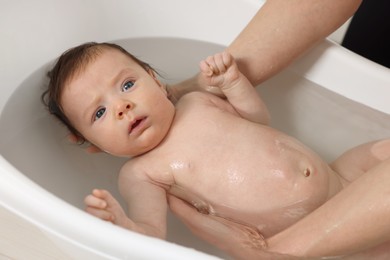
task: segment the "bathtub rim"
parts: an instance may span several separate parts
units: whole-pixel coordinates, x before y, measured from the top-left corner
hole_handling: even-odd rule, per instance
[[[124,256],[146,258],[151,256],[149,248],[153,248],[153,255],[157,255],[167,259],[204,259],[219,259],[218,257],[190,248],[159,239],[146,236],[134,232],[133,233],[89,215],[81,210],[67,203],[49,192],[32,181],[21,173],[2,156],[0,154],[0,175],[8,181],[0,183],[0,206],[11,212],[42,230],[46,234],[53,236],[57,239],[63,240],[84,251],[95,254],[105,259],[123,259]],[[132,241],[131,252],[128,250],[129,246],[125,241]],[[103,235],[98,235],[92,231],[101,230]],[[62,253],[69,254],[69,252],[65,251]],[[111,242],[115,239],[115,243]]]
[[[387,68],[361,56],[343,47],[337,43],[329,39],[325,39],[319,43],[297,60],[287,67],[287,69],[335,93],[366,106],[390,115],[390,106],[388,100],[385,98],[389,96],[390,78],[390,69]]]
[[[324,87],[358,102],[386,113],[390,114],[390,108],[382,99],[386,97],[386,86],[390,86],[389,71],[381,66],[369,61],[334,44],[327,40],[320,43],[300,59],[288,68],[310,80]],[[80,212],[45,190],[41,190],[40,186],[31,181],[0,155],[0,176],[6,178],[7,182],[0,182],[0,204],[15,213],[34,224],[44,229],[47,228],[43,220],[50,216],[34,216],[34,219],[21,210],[33,210],[38,205],[45,209],[50,210],[48,204],[42,205],[43,201],[28,202],[34,198],[25,194],[18,190],[21,186],[46,198],[48,203],[57,205],[66,208],[75,214],[82,214]],[[360,91],[351,91],[352,85],[347,89],[341,82],[350,82],[349,75],[342,75],[339,77],[332,77],[332,75],[337,75],[337,69],[333,62],[339,62],[343,70],[348,68],[349,65],[354,65],[348,69],[349,73],[360,72],[355,74],[357,78],[357,87]],[[363,79],[368,76],[370,78],[375,78],[380,82],[375,88],[377,95],[372,99],[366,99],[371,96],[372,88],[366,88],[362,85]],[[12,207],[13,202],[17,202],[24,197],[28,203],[21,208]],[[7,96],[5,102],[0,104],[0,116],[9,98],[13,93],[15,89],[14,87]],[[97,220],[91,218],[87,218],[88,221],[95,222],[99,226],[104,225]],[[20,80],[14,80],[19,83],[30,75],[23,74]],[[57,230],[47,229],[47,231],[56,234]],[[167,253],[164,246],[160,255]],[[381,103],[377,103],[376,97],[381,97]],[[175,32],[170,34],[166,36],[176,37]],[[195,40],[205,40],[203,37]],[[183,250],[179,246],[177,250]],[[15,190],[11,187],[18,187]],[[11,194],[15,196],[7,197]],[[324,70],[328,73],[323,74]],[[192,255],[193,251],[188,253]],[[140,37],[148,36],[147,34]],[[152,35],[155,37],[160,35]]]

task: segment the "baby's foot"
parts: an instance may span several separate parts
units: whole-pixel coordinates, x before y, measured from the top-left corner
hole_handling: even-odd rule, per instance
[[[237,84],[241,77],[244,77],[240,72],[234,59],[230,53],[226,52],[222,52],[208,57],[200,63],[200,69],[207,85],[221,88],[221,90],[227,89]]]

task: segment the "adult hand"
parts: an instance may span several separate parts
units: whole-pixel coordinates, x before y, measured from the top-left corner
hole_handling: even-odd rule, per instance
[[[228,220],[224,218],[213,215],[200,213],[192,206],[172,195],[168,195],[169,206],[172,211],[193,233],[202,239],[232,256],[236,259],[279,259],[288,260],[299,259],[293,256],[288,256],[266,251],[266,243],[264,239],[258,231],[249,227]]]

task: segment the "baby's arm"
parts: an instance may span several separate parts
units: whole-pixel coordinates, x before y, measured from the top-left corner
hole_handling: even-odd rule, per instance
[[[153,183],[146,177],[140,177],[143,175],[127,171],[130,167],[123,167],[118,180],[120,192],[128,204],[129,212],[128,217],[120,204],[108,191],[95,189],[92,193],[85,198],[86,211],[94,216],[113,223],[122,227],[139,233],[164,239],[166,235],[166,213],[167,209],[166,194],[164,189]]]
[[[261,99],[256,90],[245,76],[239,71],[236,63],[231,55],[227,52],[223,52],[210,56],[205,60],[200,63],[201,74],[204,78],[207,84],[214,87],[219,87],[228,100],[229,102],[242,117],[251,121],[263,124],[269,124],[269,113],[267,107]]]
[[[137,227],[141,229],[141,233],[160,238],[165,239],[166,235],[166,216],[168,207],[166,195],[166,190],[150,177],[148,175],[139,165],[135,163],[136,157],[127,162],[122,168],[119,175],[118,180],[119,191],[126,202],[128,207],[129,218],[136,223]]]

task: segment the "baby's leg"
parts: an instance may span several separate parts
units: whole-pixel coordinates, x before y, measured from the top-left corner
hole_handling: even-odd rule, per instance
[[[385,139],[383,140],[375,141],[363,144],[353,148],[347,151],[338,158],[333,162],[331,163],[331,167],[343,177],[347,182],[351,182],[355,180],[372,168],[390,157],[390,139]]]

